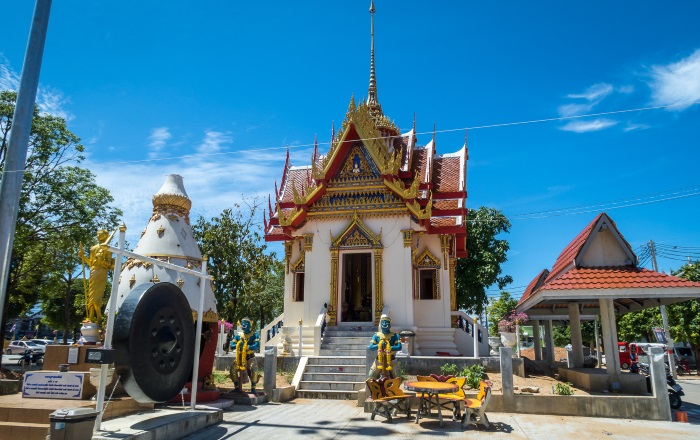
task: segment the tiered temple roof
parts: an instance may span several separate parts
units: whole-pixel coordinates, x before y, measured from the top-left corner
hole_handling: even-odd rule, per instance
[[[459,257],[466,257],[466,162],[468,157],[466,139],[462,148],[454,153],[437,155],[435,137],[425,146],[417,146],[415,119],[412,130],[402,134],[396,125],[384,114],[378,101],[374,60],[374,2],[369,9],[372,16],[372,37],[368,99],[357,105],[352,97],[341,129],[333,137],[329,151],[324,155],[319,155],[316,146],[310,166],[291,166],[288,151],[279,189],[275,186],[275,202],[269,201],[267,214],[265,220],[265,241],[284,241],[291,240],[295,230],[304,225],[310,217],[349,218],[356,213],[363,216],[394,216],[407,214],[428,233],[455,236],[455,254]]]

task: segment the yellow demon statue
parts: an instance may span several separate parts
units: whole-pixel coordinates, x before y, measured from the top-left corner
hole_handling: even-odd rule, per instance
[[[260,335],[252,330],[252,322],[248,317],[241,320],[241,331],[235,335],[230,345],[231,349],[235,349],[234,363],[230,371],[230,375],[235,387],[236,391],[242,392],[242,385],[250,380],[251,386],[251,392],[255,393],[255,388],[260,375],[256,372],[257,364],[255,353],[260,349]]]
[[[370,370],[370,378],[377,379],[381,376],[387,378],[392,378],[396,377],[397,362],[395,358],[395,353],[401,350],[402,346],[399,334],[391,332],[391,319],[386,315],[382,315],[380,319],[379,330],[372,338],[369,345],[369,349],[373,351],[377,350],[377,356]]]
[[[108,272],[114,268],[115,261],[108,246],[114,234],[110,234],[105,230],[100,230],[97,232],[98,244],[91,247],[90,251],[89,258],[85,256],[82,246],[80,244],[79,256],[82,262],[88,266],[90,270],[90,277],[85,290],[86,320],[95,323],[99,324],[102,316],[102,312],[103,298],[107,281]]]

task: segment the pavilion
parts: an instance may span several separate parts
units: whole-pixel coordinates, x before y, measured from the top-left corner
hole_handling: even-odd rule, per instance
[[[545,321],[545,341],[548,348],[554,346],[552,329],[554,320],[570,320],[573,368],[582,368],[584,360],[580,321],[593,320],[600,314],[603,345],[606,350],[606,367],[609,386],[614,389],[620,386],[621,368],[617,352],[618,340],[615,316],[652,307],[676,303],[700,297],[700,283],[690,281],[662,273],[637,267],[638,258],[613,221],[606,213],[601,213],[577,235],[561,253],[550,271],[545,269],[536,276],[528,286],[515,309],[527,313],[533,325],[536,361],[542,358],[539,323]],[[547,361],[554,362],[552,348],[546,351]]]

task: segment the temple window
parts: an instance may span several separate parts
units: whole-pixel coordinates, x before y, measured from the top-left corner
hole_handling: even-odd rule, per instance
[[[426,248],[420,256],[414,260],[415,274],[415,288],[414,299],[425,300],[440,299],[439,271],[441,267],[441,261],[436,257]]]
[[[437,269],[423,269],[419,271],[419,299],[423,300],[426,299],[437,299]]]
[[[304,301],[305,279],[305,252],[301,252],[299,259],[293,264],[291,269],[293,276],[292,301]]]
[[[295,276],[294,289],[295,287],[294,296],[294,301],[304,301],[304,294],[305,276],[305,272],[297,272],[293,275]]]

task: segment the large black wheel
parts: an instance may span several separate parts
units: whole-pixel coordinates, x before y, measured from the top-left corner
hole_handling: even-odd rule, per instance
[[[629,369],[630,365],[628,363],[624,362],[621,364],[621,368],[624,369]]]
[[[675,391],[669,390],[669,397],[670,405],[672,409],[678,409],[682,406],[682,402],[681,398]]]
[[[187,299],[177,285],[169,283],[143,284],[133,289],[119,308],[115,322],[113,345],[115,352],[115,367],[128,394],[137,401],[144,403],[169,401],[179,394],[192,374],[195,332],[191,308]]]

